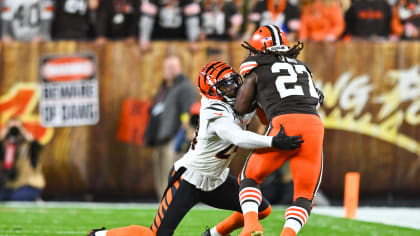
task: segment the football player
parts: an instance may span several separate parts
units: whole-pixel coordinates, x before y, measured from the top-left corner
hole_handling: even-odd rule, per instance
[[[243,46],[251,52],[245,61],[241,64],[240,71],[245,80],[238,92],[234,109],[238,114],[243,115],[254,109],[257,103],[261,107],[270,122],[268,135],[274,135],[284,127],[290,135],[301,135],[305,141],[300,148],[293,150],[281,150],[270,148],[256,150],[248,157],[240,176],[240,190],[239,195],[242,211],[244,215],[244,226],[241,236],[262,235],[264,230],[258,220],[258,208],[261,203],[262,195],[258,185],[269,175],[284,164],[286,160],[290,159],[290,164],[294,185],[293,204],[286,210],[285,217],[286,221],[281,236],[296,235],[309,218],[312,206],[312,201],[320,185],[323,166],[322,148],[324,133],[324,127],[316,109],[318,103],[322,103],[323,98],[322,94],[314,85],[312,72],[306,64],[296,59],[304,45],[299,42],[289,49],[286,34],[276,25],[266,25],[258,28],[251,37],[250,42],[244,42]]]
[[[243,219],[238,197],[239,189],[238,179],[229,174],[229,164],[234,156],[238,147],[251,149],[258,148],[268,148],[272,147],[289,150],[297,149],[303,141],[300,136],[287,136],[283,128],[274,136],[264,136],[244,130],[252,117],[252,113],[239,116],[233,110],[236,94],[242,83],[242,78],[233,70],[231,66],[223,62],[217,61],[208,64],[201,69],[197,81],[198,90],[202,94],[199,122],[190,149],[182,158],[175,162],[173,169],[170,173],[167,187],[151,227],[131,226],[114,229],[107,231],[103,229],[90,231],[89,236],[110,236],[155,235],[161,236],[172,235],[180,222],[190,209],[199,202],[221,209],[233,210],[237,212],[214,228],[205,232],[214,235],[226,235],[238,228],[242,227]],[[261,203],[258,208],[257,218],[265,218],[271,212],[271,208],[267,200],[260,198]]]

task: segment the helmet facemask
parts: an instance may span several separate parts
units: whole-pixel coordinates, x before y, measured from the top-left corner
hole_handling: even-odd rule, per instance
[[[238,90],[242,84],[243,83],[242,79],[239,74],[238,74],[234,72],[225,75],[225,79],[220,80],[214,85],[216,89],[217,94],[223,99],[221,100],[232,106],[235,104],[236,98],[236,97]]]

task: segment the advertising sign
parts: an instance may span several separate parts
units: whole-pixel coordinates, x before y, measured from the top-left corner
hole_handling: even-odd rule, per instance
[[[68,55],[49,55],[41,58],[39,71],[40,75],[41,93],[39,106],[42,125],[48,127],[61,127],[74,126],[93,125],[99,122],[98,78],[97,73],[97,63],[96,56],[92,54]]]

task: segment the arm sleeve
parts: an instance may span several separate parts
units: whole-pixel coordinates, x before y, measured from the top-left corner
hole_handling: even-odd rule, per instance
[[[343,14],[339,5],[337,4],[333,4],[331,8],[331,12],[333,13],[331,16],[331,22],[335,22],[334,26],[332,27],[331,32],[336,38],[339,38],[344,31],[345,29],[345,23]]]
[[[393,12],[391,21],[391,25],[392,33],[393,33],[399,36],[402,36],[404,31],[404,27],[401,22],[399,18],[398,6],[394,6],[393,8]]]
[[[51,38],[51,26],[53,18],[54,10],[54,2],[50,0],[44,0],[42,3],[41,8],[42,6],[41,13],[41,25],[39,35],[40,36],[44,39],[46,40],[50,40]]]
[[[271,147],[272,140],[272,136],[265,136],[254,133],[249,131],[245,131],[232,120],[228,118],[224,117],[219,118],[214,120],[209,124],[209,130],[214,132],[221,138],[227,140],[233,144],[242,148],[253,149],[258,148],[262,148]]]
[[[1,22],[1,25],[2,23],[1,28],[2,32],[1,33],[2,37],[7,37],[5,36],[12,37],[11,28],[11,21],[3,20]]]
[[[6,0],[4,1],[3,2],[1,11],[1,28],[2,32],[1,33],[2,37],[9,36],[7,37],[12,37],[11,26],[11,22],[13,18],[13,15],[11,3],[11,2]]]
[[[195,41],[198,39],[200,32],[200,21],[199,17],[200,11],[201,10],[199,4],[193,2],[193,3],[186,5],[184,9],[184,13],[186,18],[186,25],[185,30],[186,28],[186,34],[189,41]]]
[[[155,20],[155,15],[157,14],[158,10],[158,6],[154,5],[155,4],[148,2],[150,1],[143,1],[141,4],[141,12],[139,26],[139,36],[140,42],[147,42],[151,40],[151,38],[154,26]]]
[[[298,33],[299,40],[300,40],[304,41],[308,39],[308,34],[307,23],[308,25],[307,19],[308,9],[307,11],[307,6],[304,6],[301,13],[300,20],[300,25]]]

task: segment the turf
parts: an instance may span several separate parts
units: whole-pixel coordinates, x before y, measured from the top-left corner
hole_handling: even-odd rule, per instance
[[[98,206],[86,208],[51,206],[12,206],[0,204],[0,236],[48,236],[85,235],[90,229],[104,226],[111,228],[137,224],[148,226],[153,220],[155,213],[154,207],[139,207],[141,206],[127,208]],[[312,214],[310,220],[301,231],[300,235],[305,236],[361,235],[366,236],[387,235],[392,236],[397,235],[399,236],[420,235],[420,230],[358,221]],[[231,212],[204,208],[196,208],[189,212],[175,231],[175,236],[199,236],[204,230],[206,226],[212,226],[229,215]],[[275,208],[270,216],[261,222],[265,231],[264,236],[278,236],[284,222],[283,215],[285,210]],[[231,235],[238,235],[240,231],[238,230]]]

